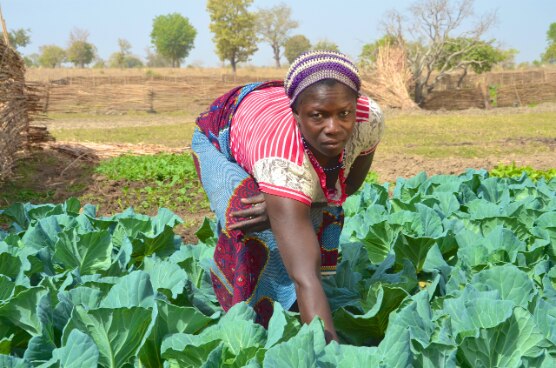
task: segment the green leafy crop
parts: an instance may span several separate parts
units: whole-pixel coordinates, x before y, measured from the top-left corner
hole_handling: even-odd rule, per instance
[[[93,206],[70,199],[64,203],[47,205],[15,204],[1,211],[3,216],[13,221],[9,230],[0,232],[0,367],[45,367],[371,367],[556,367],[556,179],[540,178],[534,182],[526,173],[516,178],[497,178],[482,170],[471,170],[459,176],[440,175],[429,177],[423,174],[397,181],[391,196],[387,185],[366,184],[358,194],[349,198],[344,205],[346,217],[336,275],[322,279],[341,343],[325,343],[322,322],[316,319],[309,325],[301,325],[298,314],[286,311],[277,303],[267,330],[255,323],[255,311],[245,303],[238,303],[225,314],[215,299],[208,270],[214,250],[216,225],[207,219],[197,234],[200,240],[196,245],[184,245],[172,230],[182,220],[164,207],[151,218],[129,209],[111,217],[97,217]]]

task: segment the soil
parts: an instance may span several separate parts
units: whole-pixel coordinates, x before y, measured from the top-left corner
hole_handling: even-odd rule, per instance
[[[62,142],[57,142],[58,150],[51,144],[24,154],[20,157],[14,170],[17,174],[8,181],[0,184],[0,208],[4,208],[25,198],[28,202],[30,192],[35,196],[30,200],[34,203],[59,203],[72,196],[80,198],[82,203],[93,203],[98,206],[98,216],[107,216],[120,212],[129,206],[133,206],[137,212],[156,215],[157,208],[138,208],[139,203],[125,203],[121,201],[123,187],[131,188],[148,184],[111,180],[94,173],[94,169],[101,158],[111,157],[118,154],[133,152],[140,154],[148,154],[165,151],[174,152],[174,149],[150,145],[98,145],[92,144],[85,146]],[[501,163],[510,164],[514,161],[517,166],[529,166],[539,169],[556,168],[556,153],[533,154],[526,156],[507,156],[502,159],[498,156],[477,158],[444,158],[432,159],[414,155],[396,154],[382,154],[377,151],[372,169],[378,173],[380,182],[395,182],[398,177],[410,177],[424,171],[430,176],[438,174],[460,174],[469,168],[489,170]],[[205,217],[211,217],[212,213],[206,209],[198,209],[192,210],[190,204],[175,205],[171,210],[187,221],[186,225],[177,227],[176,231],[186,243],[196,243],[195,233]],[[556,143],[552,140],[544,142],[554,149]],[[505,144],[526,144],[518,139]],[[75,147],[75,151],[71,151],[70,147]]]

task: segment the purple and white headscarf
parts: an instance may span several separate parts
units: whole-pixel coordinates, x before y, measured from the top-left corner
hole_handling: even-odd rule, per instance
[[[291,65],[285,78],[284,83],[286,94],[290,100],[290,106],[293,106],[294,102],[301,92],[311,85],[321,80],[328,79],[334,79],[344,84],[359,94],[361,83],[357,67],[347,56],[339,52],[318,50],[319,51],[311,51],[301,54]]]

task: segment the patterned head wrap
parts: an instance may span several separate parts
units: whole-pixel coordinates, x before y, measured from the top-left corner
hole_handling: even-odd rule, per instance
[[[301,54],[291,65],[285,78],[284,83],[286,94],[290,100],[290,106],[293,106],[294,102],[301,92],[311,85],[319,81],[326,79],[334,79],[344,84],[359,94],[361,82],[357,68],[351,60],[345,55],[341,53],[333,51],[321,51],[312,51]]]

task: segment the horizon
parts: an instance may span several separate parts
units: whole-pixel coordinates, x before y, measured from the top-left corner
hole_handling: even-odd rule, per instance
[[[181,66],[220,67],[229,65],[220,61],[216,55],[211,33],[208,28],[210,21],[205,1],[195,1],[189,4],[185,1],[171,0],[154,3],[147,0],[121,0],[114,2],[99,0],[94,4],[77,0],[60,0],[48,2],[44,0],[19,0],[0,2],[8,30],[29,29],[31,40],[29,45],[18,50],[25,56],[39,52],[40,46],[53,44],[65,48],[71,31],[76,28],[87,31],[89,35],[88,41],[97,47],[97,56],[106,61],[111,54],[118,51],[118,39],[123,38],[131,43],[132,54],[144,61],[150,44],[150,34],[154,17],[177,12],[186,17],[197,31],[194,47]],[[303,34],[314,44],[321,40],[327,40],[337,44],[340,50],[357,60],[364,44],[371,43],[381,37],[380,24],[384,14],[394,8],[403,12],[413,0],[397,0],[397,7],[370,0],[365,4],[352,0],[345,0],[342,7],[330,0],[319,1],[319,16],[312,16],[315,1],[290,4],[279,0],[256,0],[249,9],[253,11],[284,3],[292,9],[292,19],[299,22],[299,27],[291,31],[289,35]],[[515,49],[519,51],[515,58],[516,64],[538,60],[547,47],[546,34],[551,23],[556,22],[556,0],[535,0],[535,6],[528,5],[527,11],[523,10],[523,2],[515,0],[493,0],[488,2],[475,0],[474,6],[475,14],[480,15],[493,11],[497,12],[497,22],[482,39],[495,39],[502,49]],[[274,61],[270,45],[260,41],[257,51],[249,62],[239,64],[243,66],[273,67]],[[348,28],[343,23],[350,23]],[[285,66],[287,61],[282,57]]]

